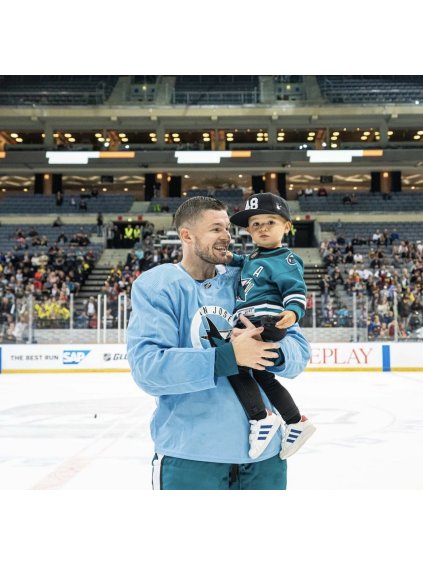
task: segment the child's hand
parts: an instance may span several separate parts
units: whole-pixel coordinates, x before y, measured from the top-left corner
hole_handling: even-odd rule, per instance
[[[289,310],[286,310],[280,314],[281,319],[275,324],[275,327],[279,329],[285,329],[293,325],[296,321],[296,316],[294,312]]]
[[[224,260],[224,264],[228,264],[232,261],[233,257],[233,253],[231,251],[227,251]]]

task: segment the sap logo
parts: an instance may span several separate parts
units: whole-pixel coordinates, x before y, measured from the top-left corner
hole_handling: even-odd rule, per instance
[[[90,350],[64,350],[63,353],[63,364],[70,364],[75,365],[80,363],[90,352]]]

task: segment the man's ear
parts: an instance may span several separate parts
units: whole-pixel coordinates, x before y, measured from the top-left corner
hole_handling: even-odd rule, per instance
[[[186,227],[181,227],[179,231],[179,235],[181,242],[183,242],[188,243],[192,241],[192,236],[191,238],[190,230]]]

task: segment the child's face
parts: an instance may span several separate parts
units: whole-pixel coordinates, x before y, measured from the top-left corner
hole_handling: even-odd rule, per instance
[[[288,233],[291,227],[291,223],[280,216],[275,214],[258,214],[250,217],[247,229],[255,243],[261,247],[270,248],[276,248],[281,247],[282,241],[285,234]]]

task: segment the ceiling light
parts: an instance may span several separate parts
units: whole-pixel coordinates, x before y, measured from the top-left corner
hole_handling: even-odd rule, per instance
[[[12,133],[9,135],[13,138],[17,138],[19,135],[16,133]]]

